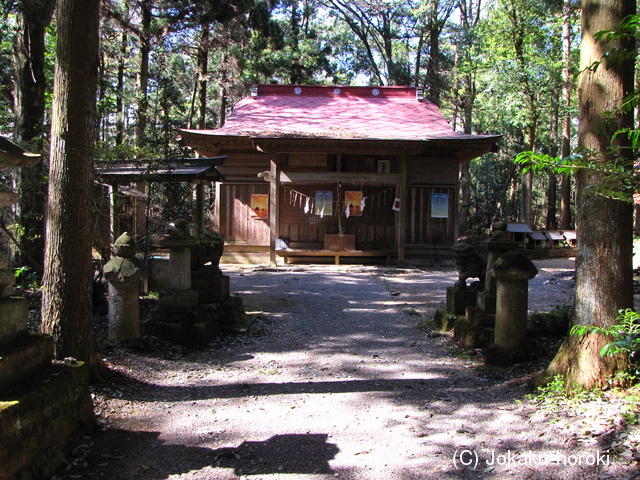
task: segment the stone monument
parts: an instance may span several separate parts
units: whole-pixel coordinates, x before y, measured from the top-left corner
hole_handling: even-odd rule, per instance
[[[179,219],[174,222],[175,227],[172,231],[170,235],[161,241],[161,246],[169,249],[169,291],[165,294],[160,296],[160,306],[163,308],[176,309],[187,309],[195,307],[198,303],[198,295],[191,287],[191,248],[196,245],[196,239],[190,234],[188,221],[184,219]]]
[[[244,310],[241,298],[229,294],[229,278],[220,271],[218,263],[222,252],[223,242],[221,237],[220,247],[213,247],[214,241],[198,242],[188,231],[188,221],[177,219],[174,223],[176,227],[169,236],[160,243],[170,251],[169,272],[169,291],[160,295],[159,308],[152,312],[150,326],[150,333],[167,340],[188,346],[201,347],[210,343],[217,334],[223,331],[238,333],[246,332],[253,320]],[[194,262],[190,260],[194,249]],[[192,279],[192,266],[195,274]]]
[[[139,316],[139,305],[140,283],[147,275],[146,270],[140,260],[136,258],[136,247],[133,239],[126,231],[114,242],[114,255],[104,267],[104,274],[109,283],[108,303],[109,307],[109,329],[108,336],[109,340],[115,343],[123,343],[135,341],[140,337]]]

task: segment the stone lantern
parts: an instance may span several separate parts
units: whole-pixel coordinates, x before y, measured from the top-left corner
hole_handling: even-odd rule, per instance
[[[538,270],[523,251],[512,251],[503,255],[489,267],[488,272],[496,281],[496,311],[495,322],[494,347],[488,349],[491,353],[485,353],[488,363],[509,364],[530,358],[527,346],[528,292],[528,281],[537,276]]]

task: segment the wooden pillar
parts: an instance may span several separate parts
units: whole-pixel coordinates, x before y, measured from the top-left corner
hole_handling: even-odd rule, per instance
[[[279,235],[279,207],[278,196],[279,184],[278,179],[280,159],[280,154],[272,154],[270,165],[270,177],[269,200],[269,214],[270,236],[270,266],[276,266],[276,240]]]
[[[456,182],[453,195],[453,218],[451,219],[453,222],[453,239],[450,239],[453,244],[457,243],[459,237],[460,231],[460,220],[459,216],[460,208],[460,177],[459,174],[456,178]]]
[[[205,215],[204,208],[204,182],[196,183],[196,197],[195,216],[194,220],[196,225],[198,234],[201,234],[204,230],[204,219]]]
[[[398,196],[400,200],[400,209],[397,216],[397,230],[398,266],[405,266],[405,253],[406,233],[407,211],[408,207],[407,200],[407,159],[406,155],[400,155],[400,169],[401,175],[400,184],[398,190]]]
[[[110,231],[110,244],[113,245],[115,241],[120,235],[120,230],[119,219],[117,215],[117,206],[118,184],[111,184],[108,188],[109,197]]]
[[[221,200],[221,196],[222,182],[216,182],[215,185],[214,197],[213,218],[213,227],[215,231],[222,233],[221,224],[221,203],[220,205]],[[223,235],[227,233],[226,231]]]

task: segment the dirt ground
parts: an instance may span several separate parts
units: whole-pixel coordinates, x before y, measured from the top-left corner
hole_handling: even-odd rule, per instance
[[[632,431],[618,410],[610,410],[612,402],[593,401],[585,413],[541,411],[529,397],[528,378],[549,360],[545,359],[509,368],[486,368],[478,351],[462,352],[449,335],[416,328],[445,304],[445,289],[457,279],[454,268],[427,269],[356,266],[292,266],[272,268],[223,265],[223,271],[231,277],[231,292],[242,297],[247,311],[261,312],[248,335],[224,336],[202,351],[189,352],[167,344],[157,344],[146,353],[110,347],[103,354],[111,373],[106,384],[95,386],[94,401],[100,427],[80,444],[56,479],[84,478],[127,479],[280,479],[408,480],[437,479],[584,479],[639,478],[634,455],[640,458]],[[573,260],[537,261],[540,272],[531,282],[529,310],[542,312],[572,304]]]

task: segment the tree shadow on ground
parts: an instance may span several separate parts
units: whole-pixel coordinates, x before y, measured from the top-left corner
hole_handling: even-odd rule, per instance
[[[394,379],[374,378],[301,381],[297,382],[293,381],[273,383],[261,382],[218,384],[198,384],[168,386],[149,383],[118,373],[112,373],[111,381],[117,386],[117,391],[106,391],[102,393],[124,400],[139,402],[171,402],[194,401],[213,399],[233,399],[245,397],[260,397],[290,395],[310,395],[356,393],[370,393],[393,397],[399,402],[422,405],[426,402],[442,399],[451,395],[459,396],[463,404],[492,404],[498,399],[479,397],[470,394],[476,392],[479,386],[476,382],[453,382],[446,369],[442,369],[440,375],[432,378],[406,378]],[[482,385],[485,389],[501,386],[500,382],[487,382]]]
[[[219,479],[216,469],[233,469],[235,475],[298,474],[334,474],[329,463],[340,451],[337,445],[328,442],[328,434],[293,434],[275,435],[263,441],[245,441],[236,447],[229,447],[214,449],[201,446],[192,446],[166,443],[159,438],[160,432],[133,431],[117,429],[104,429],[92,439],[94,443],[84,458],[77,459],[77,465],[59,474],[56,478],[80,478],[79,476],[101,477],[106,472],[113,478],[127,478],[146,479],[165,478],[170,475],[179,475],[194,471],[209,471]]]

